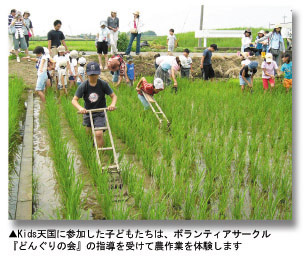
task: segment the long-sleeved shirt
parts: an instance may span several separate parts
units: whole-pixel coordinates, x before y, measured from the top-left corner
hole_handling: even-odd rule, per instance
[[[244,52],[244,49],[249,47],[251,42],[252,42],[252,38],[250,37],[248,37],[244,36],[243,38],[242,36],[242,41],[241,52]]]
[[[129,23],[130,28],[136,28],[138,33],[138,34],[142,33],[142,28],[144,25],[142,21],[142,19],[141,21],[138,17],[134,22],[134,20]]]
[[[282,37],[281,34],[271,32],[269,33],[263,37],[257,40],[256,39],[256,43],[262,42],[263,41],[269,39],[269,49],[278,49],[283,52],[285,52],[285,45]]]

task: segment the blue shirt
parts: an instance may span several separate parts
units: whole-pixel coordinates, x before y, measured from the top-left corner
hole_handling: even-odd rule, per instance
[[[205,49],[203,53],[204,58],[203,65],[209,65],[213,64],[211,62],[212,52],[210,50],[206,49]]]
[[[290,63],[284,63],[281,68],[281,71],[285,73],[285,74],[284,78],[287,79],[292,79],[292,62],[288,62]]]
[[[271,43],[271,48],[276,49],[280,49],[281,45],[284,45],[283,39],[281,35],[282,34],[274,33],[272,34]]]
[[[127,73],[128,77],[130,80],[134,80],[134,75],[135,77],[134,70],[134,66],[133,62],[132,64],[127,63],[126,65],[127,67]]]
[[[171,69],[171,64],[167,62],[164,62],[160,65],[161,67],[164,71],[169,71],[167,70]]]

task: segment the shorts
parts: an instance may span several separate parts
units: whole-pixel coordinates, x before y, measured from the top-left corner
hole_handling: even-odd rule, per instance
[[[263,87],[266,91],[268,88],[268,82],[271,84],[275,85],[275,80],[271,78],[267,79],[266,78],[262,78],[263,83]]]
[[[44,91],[46,84],[47,78],[48,80],[47,72],[45,72],[41,73],[41,74],[37,76],[36,91]]]
[[[283,86],[288,89],[291,87],[292,87],[292,79],[288,79],[284,78],[283,82]]]
[[[204,80],[208,80],[210,78],[214,78],[215,76],[215,74],[211,64],[209,65],[203,65],[202,73],[203,77]]]
[[[146,109],[150,108],[150,106],[148,102],[143,95],[138,94],[138,97],[140,101],[141,101],[143,105],[145,110],[148,110]]]
[[[108,52],[108,42],[104,41],[102,42],[97,42],[97,52],[98,54],[102,54],[102,52],[105,56]]]
[[[174,50],[174,45],[168,45],[168,50],[169,52],[173,52]]]
[[[106,121],[105,114],[102,112],[95,112],[97,113],[92,113],[93,122],[94,126],[94,128],[101,127],[106,127]],[[91,127],[91,123],[89,114],[84,114],[83,117],[83,126],[90,127]]]
[[[183,68],[182,66],[181,71],[181,77],[184,78],[186,77],[187,78],[191,77],[190,76],[190,68]]]
[[[75,78],[74,76],[73,76],[69,76],[69,80],[73,80],[74,82]]]
[[[20,48],[24,50],[28,49],[27,48],[27,46],[26,41],[24,37],[22,38],[17,39],[15,38],[15,34],[13,35],[14,49],[17,50]]]
[[[244,80],[241,75],[239,75],[239,79],[240,83],[241,86],[246,85],[248,85]],[[245,77],[248,82],[251,83],[251,77]]]

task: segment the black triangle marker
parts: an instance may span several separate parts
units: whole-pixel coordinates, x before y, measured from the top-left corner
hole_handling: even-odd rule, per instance
[[[12,238],[16,238],[17,237],[14,231],[12,231],[9,237]]]

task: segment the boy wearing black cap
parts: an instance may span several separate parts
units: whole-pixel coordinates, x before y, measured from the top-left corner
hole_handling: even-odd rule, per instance
[[[212,52],[217,51],[217,45],[215,44],[211,44],[208,48],[204,50],[203,55],[201,60],[201,64],[200,66],[204,80],[212,79],[211,80],[212,82],[215,75],[214,71],[212,67],[211,56],[212,58]]]
[[[98,63],[94,62],[87,63],[86,72],[88,76],[88,80],[84,81],[78,88],[72,101],[73,106],[81,113],[83,114],[83,125],[86,126],[87,132],[90,132],[91,128],[91,124],[89,114],[86,114],[86,111],[99,108],[106,108],[106,101],[105,94],[109,95],[112,99],[110,106],[108,106],[108,110],[111,111],[115,110],[116,100],[117,102],[117,97],[109,86],[108,83],[100,79],[99,80],[100,71],[100,67]],[[92,114],[94,127],[106,127],[106,121],[104,112],[97,112]],[[100,148],[103,147],[103,134],[102,130],[96,130],[95,133],[98,147]],[[79,98],[83,98],[85,102],[85,107],[83,108],[78,102]]]

